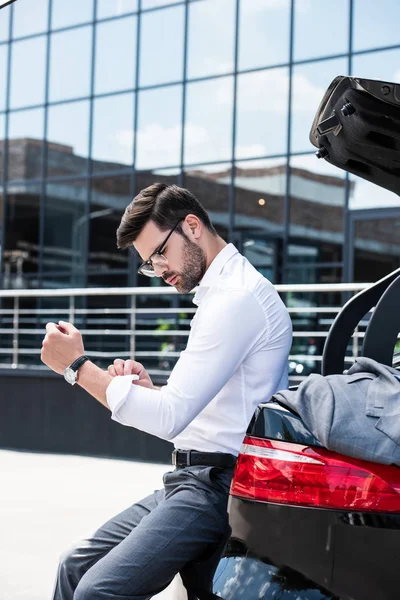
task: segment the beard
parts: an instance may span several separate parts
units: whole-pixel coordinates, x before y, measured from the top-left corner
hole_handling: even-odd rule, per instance
[[[189,293],[195,288],[204,276],[206,269],[206,256],[203,250],[196,244],[184,236],[184,245],[182,255],[182,260],[184,267],[180,273],[174,272],[169,272],[163,275],[163,279],[165,280],[172,277],[173,275],[177,275],[178,279],[174,286],[179,293]]]

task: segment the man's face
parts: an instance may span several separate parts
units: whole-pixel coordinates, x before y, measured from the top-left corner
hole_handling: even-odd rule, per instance
[[[154,262],[154,269],[156,276],[162,277],[168,284],[173,286],[181,293],[188,293],[198,284],[205,274],[206,268],[206,257],[204,252],[200,246],[178,232],[174,231],[168,240],[162,252],[163,255],[168,262],[161,267]],[[168,234],[168,231],[162,231],[150,220],[145,226],[133,244],[143,260],[148,260],[157,248],[161,245]],[[182,221],[182,227],[184,231],[189,227]]]

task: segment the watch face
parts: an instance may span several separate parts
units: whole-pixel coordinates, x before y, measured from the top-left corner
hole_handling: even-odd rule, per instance
[[[64,372],[64,377],[66,381],[72,385],[76,383],[77,378],[77,374],[74,370],[69,367],[67,367]]]

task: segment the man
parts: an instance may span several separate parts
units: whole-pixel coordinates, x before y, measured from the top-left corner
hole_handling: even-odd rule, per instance
[[[53,600],[120,600],[147,599],[164,589],[185,566],[219,543],[227,528],[227,501],[234,463],[247,427],[258,404],[269,399],[277,390],[287,387],[287,362],[291,341],[291,320],[274,287],[231,244],[227,244],[216,232],[204,208],[188,190],[157,183],[141,191],[126,209],[117,232],[118,248],[127,248],[133,245],[143,260],[139,273],[160,277],[183,294],[199,286],[193,301],[198,306],[187,344],[164,387],[157,388],[140,362],[116,360],[105,372],[85,357],[81,334],[71,323],[48,323],[42,349],[42,361],[73,384],[75,377],[81,386],[111,411],[111,418],[124,425],[134,427],[175,443],[174,462],[177,468],[163,476],[164,487],[110,520],[88,539],[79,543],[61,558]]]

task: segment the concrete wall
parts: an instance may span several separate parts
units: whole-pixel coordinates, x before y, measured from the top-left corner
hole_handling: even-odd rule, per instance
[[[61,377],[49,372],[17,373],[13,371],[1,371],[0,380],[0,447],[14,449],[134,459],[155,462],[169,462],[173,446],[169,443],[132,428],[123,426],[111,420],[109,411],[78,386],[70,386]]]

